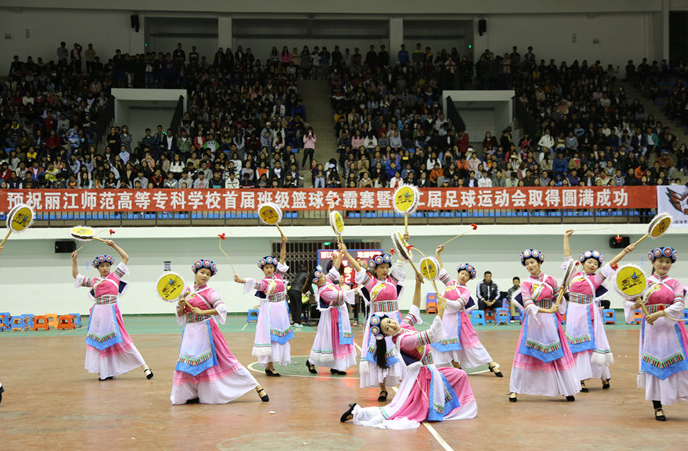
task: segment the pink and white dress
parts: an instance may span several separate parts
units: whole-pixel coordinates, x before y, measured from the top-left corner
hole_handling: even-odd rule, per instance
[[[316,301],[321,314],[315,339],[309,357],[310,362],[317,366],[327,367],[344,372],[349,367],[356,364],[356,351],[353,341],[353,336],[350,324],[347,304],[354,304],[355,291],[351,290],[345,291],[335,283],[340,277],[339,272],[333,267],[328,273],[326,283],[318,287],[316,294]]]
[[[587,274],[583,272],[578,272],[574,274],[568,286],[568,308],[566,312],[566,325],[565,332],[570,350],[574,357],[576,370],[580,380],[585,380],[593,378],[610,379],[609,365],[614,362],[612,352],[604,329],[604,325],[598,304],[600,288],[605,280],[615,273],[608,263],[601,270],[594,274]],[[572,259],[570,257],[564,260],[564,269]]]
[[[222,404],[230,402],[258,386],[257,381],[231,353],[217,323],[225,324],[227,309],[218,292],[206,285],[199,286],[188,286],[185,291],[193,293],[187,300],[188,303],[203,310],[216,309],[217,315],[195,315],[187,308],[181,315],[177,315],[177,322],[184,327],[178,358],[173,378],[173,385],[170,397],[171,404],[182,404],[197,397],[202,404]]]
[[[376,362],[375,353],[377,345],[375,337],[370,335],[370,318],[373,313],[383,313],[401,324],[401,316],[398,305],[398,300],[403,288],[402,282],[406,276],[402,269],[404,260],[400,258],[391,269],[390,275],[384,280],[378,279],[363,269],[355,274],[355,282],[361,287],[360,291],[369,307],[369,313],[365,323],[362,346],[363,351],[359,367],[361,388],[378,387],[382,383],[388,386],[393,386],[397,385],[402,376],[403,369],[400,360],[389,352],[387,356],[388,369],[381,369]],[[393,343],[390,337],[386,337],[387,350],[393,349]]]
[[[475,304],[467,287],[450,278],[446,270],[442,268],[438,278],[447,286],[443,295],[447,300],[445,312],[442,321],[446,338],[437,343],[433,343],[433,357],[436,364],[446,364],[454,361],[466,368],[473,368],[491,363],[492,358],[481,343],[468,315],[465,308],[470,307],[469,301]]]
[[[357,405],[352,412],[354,424],[385,429],[406,429],[417,428],[422,421],[438,421],[468,419],[474,418],[477,414],[477,404],[467,374],[462,370],[451,367],[443,368],[436,368],[433,362],[429,343],[439,341],[444,335],[442,323],[439,317],[436,317],[430,329],[423,332],[416,331],[413,325],[420,322],[420,311],[413,305],[409,313],[401,324],[402,330],[391,339],[395,345],[394,351],[407,365],[403,380],[391,403],[383,407],[370,407],[364,408]]]
[[[655,273],[648,278],[649,288],[645,296],[648,313],[664,310],[667,316],[659,317],[651,326],[643,319],[641,331],[639,351],[640,367],[637,382],[639,388],[645,388],[646,400],[658,400],[664,405],[670,405],[682,401],[688,401],[688,335],[681,319],[684,310],[685,288],[680,282],[667,276],[659,277]],[[629,323],[633,316],[633,301],[624,301],[624,308]]]
[[[145,364],[144,360],[132,341],[124,326],[122,316],[118,305],[121,278],[130,272],[124,263],[120,262],[112,273],[103,279],[98,277],[87,277],[81,274],[77,275],[75,283],[76,288],[85,287],[92,288],[92,297],[95,303],[90,312],[86,343],[85,369],[92,373],[97,373],[101,379],[120,375]]]
[[[581,388],[579,379],[575,369],[575,363],[561,325],[561,316],[566,310],[566,301],[562,300],[557,313],[539,313],[538,308],[550,309],[560,291],[556,279],[542,273],[538,276],[531,276],[521,284],[520,294],[525,310],[524,318],[512,367],[510,382],[510,391],[515,393],[548,396],[572,396],[579,392]]]
[[[256,280],[251,278],[247,278],[243,289],[244,295],[252,290],[257,290],[257,295],[261,300],[252,355],[257,358],[259,364],[265,367],[271,362],[283,365],[287,365],[291,362],[289,341],[295,337],[290,322],[288,311],[286,285],[283,277],[290,267],[280,262],[276,266],[276,270],[272,277]]]

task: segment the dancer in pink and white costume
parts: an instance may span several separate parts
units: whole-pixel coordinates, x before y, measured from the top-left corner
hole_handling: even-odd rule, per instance
[[[488,365],[489,370],[499,377],[503,377],[498,363],[493,360],[481,342],[465,310],[476,304],[471,295],[470,291],[465,284],[476,277],[476,269],[468,263],[461,263],[457,268],[458,280],[452,280],[443,266],[440,254],[444,249],[444,245],[439,245],[436,250],[436,258],[440,265],[439,279],[446,285],[444,296],[447,306],[442,320],[447,337],[440,342],[432,344],[435,364],[446,364],[450,363],[457,368],[475,368],[482,365]]]
[[[116,250],[122,259],[113,273],[111,267],[115,260],[111,255],[101,255],[95,258],[92,263],[94,268],[98,270],[100,277],[91,278],[80,274],[77,265],[78,251],[74,251],[71,255],[72,261],[72,273],[76,281],[76,288],[87,287],[92,288],[90,294],[95,303],[90,312],[86,344],[85,368],[90,372],[99,374],[99,380],[104,381],[125,373],[137,367],[143,367],[144,373],[148,379],[153,378],[153,373],[148,367],[126,331],[118,304],[119,297],[124,291],[127,284],[120,279],[125,275],[129,273],[127,265],[129,255],[111,240],[106,240],[105,244]]]
[[[321,314],[315,339],[309,357],[306,363],[310,373],[317,374],[316,366],[329,367],[332,375],[346,375],[346,368],[356,364],[356,353],[349,318],[347,303],[353,305],[354,301],[355,291],[337,285],[340,279],[340,274],[336,268],[340,267],[342,259],[342,252],[335,252],[332,269],[326,274],[319,265],[312,274],[312,282],[318,286],[315,296]],[[344,245],[340,243],[340,251]]]
[[[446,300],[438,294],[438,314],[429,330],[420,333],[412,326],[422,323],[419,310],[421,295],[422,276],[417,276],[412,308],[401,324],[383,314],[373,314],[369,320],[371,336],[378,341],[377,356],[383,368],[386,363],[386,338],[390,336],[395,346],[392,351],[404,362],[405,374],[398,391],[391,403],[387,406],[362,408],[356,404],[350,404],[350,409],[341,416],[340,421],[345,422],[352,419],[354,424],[385,429],[406,429],[417,428],[422,421],[438,421],[468,419],[474,418],[477,414],[477,404],[467,375],[463,370],[451,367],[435,368],[428,343],[440,341],[445,336],[441,318],[444,312]]]
[[[207,285],[208,280],[217,273],[217,265],[209,259],[197,260],[192,266],[195,276],[194,285],[186,287],[176,309],[177,322],[184,327],[178,360],[175,369],[170,400],[172,404],[196,403],[211,404],[222,404],[230,402],[253,389],[257,392],[263,402],[269,401],[268,395],[256,380],[232,354],[216,322],[225,324],[227,309],[219,293]]]
[[[571,352],[576,363],[576,371],[581,382],[581,392],[589,392],[584,381],[588,379],[597,378],[602,379],[602,389],[609,389],[610,385],[609,381],[611,377],[609,367],[614,361],[612,352],[606,334],[598,303],[601,296],[607,291],[602,285],[605,280],[612,276],[618,267],[617,263],[628,253],[632,252],[635,246],[631,244],[618,254],[598,272],[598,268],[602,266],[603,257],[599,251],[589,250],[580,255],[579,260],[582,265],[582,270],[573,275],[567,290],[568,308],[566,314],[566,326],[565,331]],[[571,261],[570,236],[575,232],[569,228],[564,235],[563,247],[565,259],[563,265],[564,270]]]
[[[4,392],[5,391],[3,386],[2,385],[1,381],[0,384],[0,404],[2,401],[2,395]],[[2,254],[3,246],[0,246],[0,255]]]
[[[369,267],[373,270],[374,278],[343,247],[342,251],[351,265],[356,270],[355,281],[361,288],[360,290],[370,308],[364,331],[361,361],[359,366],[360,378],[360,386],[363,388],[380,386],[378,401],[382,402],[387,399],[388,393],[386,386],[396,386],[403,375],[402,361],[390,352],[388,356],[384,367],[380,367],[376,358],[377,340],[370,333],[370,325],[369,321],[373,313],[383,313],[400,324],[401,320],[398,304],[398,300],[403,288],[402,282],[406,277],[403,270],[404,258],[399,258],[395,267],[391,268],[392,256],[386,253],[369,260]],[[387,336],[385,349],[393,350],[393,344],[391,338]],[[403,238],[408,240],[408,234]]]
[[[521,262],[530,274],[530,278],[521,283],[520,294],[515,297],[515,301],[521,301],[526,310],[511,372],[509,401],[516,402],[518,394],[549,396],[564,395],[568,401],[575,401],[574,395],[579,392],[581,387],[575,368],[575,363],[561,325],[561,316],[566,310],[566,301],[562,300],[561,304],[557,306],[555,301],[560,291],[557,281],[553,277],[542,273],[541,266],[545,256],[537,249],[526,249],[521,254]]]
[[[273,377],[281,377],[279,373],[275,371],[273,363],[287,365],[291,362],[289,341],[293,339],[294,335],[289,319],[287,302],[288,298],[284,275],[290,268],[284,263],[286,259],[286,237],[282,234],[282,244],[279,260],[271,256],[267,256],[258,261],[258,266],[264,273],[265,277],[261,280],[257,280],[250,278],[242,279],[235,274],[234,278],[235,282],[244,284],[244,294],[256,289],[256,294],[261,300],[252,355],[258,359],[258,363],[264,367],[266,375]]]
[[[669,271],[678,258],[677,252],[672,247],[657,247],[647,254],[653,266],[653,273],[648,279],[648,288],[643,300],[638,299],[634,302],[625,301],[624,306],[627,322],[633,318],[633,310],[641,307],[644,301],[649,314],[642,322],[639,351],[640,365],[637,381],[639,388],[645,388],[645,398],[653,402],[656,421],[666,421],[662,406],[688,400],[688,335],[681,319],[685,306],[686,288],[678,281],[668,276]]]

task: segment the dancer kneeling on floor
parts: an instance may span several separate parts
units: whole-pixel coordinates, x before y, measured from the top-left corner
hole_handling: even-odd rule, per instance
[[[327,275],[319,265],[312,275],[312,282],[318,286],[316,293],[316,302],[321,313],[317,333],[309,357],[306,363],[310,373],[317,374],[316,366],[329,367],[332,375],[346,375],[345,369],[356,364],[356,353],[349,318],[347,304],[353,304],[355,292],[346,286],[337,285],[340,279],[340,274],[337,268],[341,266],[342,252],[334,252],[333,265]],[[344,243],[339,243],[340,250],[345,248]]]
[[[447,303],[443,296],[438,295],[438,314],[429,330],[419,333],[413,326],[417,323],[421,323],[420,310],[422,276],[417,275],[412,307],[401,324],[385,315],[373,314],[370,320],[370,334],[379,341],[378,354],[380,367],[385,367],[385,337],[390,337],[396,346],[392,351],[404,359],[406,368],[403,380],[396,395],[389,405],[382,407],[371,407],[363,408],[356,404],[350,404],[350,408],[339,419],[343,422],[353,419],[354,424],[385,429],[404,429],[417,428],[422,421],[436,421],[470,419],[477,415],[477,405],[466,373],[462,370],[451,367],[437,369],[433,363],[429,343],[441,340],[445,336],[441,320]]]
[[[230,402],[254,388],[263,402],[269,401],[268,395],[256,380],[232,354],[216,322],[224,324],[226,320],[227,308],[218,292],[206,285],[209,279],[217,273],[217,265],[209,259],[197,260],[192,266],[195,276],[194,286],[186,287],[176,309],[177,322],[184,327],[181,345],[173,379],[173,386],[170,398],[172,404],[196,403],[213,404],[221,404]]]

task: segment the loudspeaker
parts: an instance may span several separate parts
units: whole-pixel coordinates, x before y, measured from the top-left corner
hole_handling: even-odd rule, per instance
[[[627,247],[630,243],[630,238],[627,236],[623,236],[615,237],[617,236],[612,236],[609,240],[609,244],[610,248],[623,248]]]
[[[56,240],[55,243],[55,253],[71,253],[76,250],[76,245],[75,241],[71,240]]]
[[[487,27],[486,20],[484,19],[480,19],[478,22],[478,31],[480,35],[481,35],[487,31]]]
[[[130,18],[131,20],[131,27],[135,29],[136,32],[139,32],[140,24],[139,20],[139,16],[136,14],[132,14]]]

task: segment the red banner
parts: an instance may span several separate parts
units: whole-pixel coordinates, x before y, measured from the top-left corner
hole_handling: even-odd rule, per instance
[[[262,202],[274,202],[286,211],[307,210],[389,210],[393,209],[393,189],[186,189],[106,190],[6,190],[0,191],[0,211],[7,212],[16,204],[25,203],[38,212],[119,211],[139,212],[186,211],[255,211]],[[533,209],[626,209],[657,208],[656,186],[629,186],[625,187],[467,188],[421,188],[418,210]]]

